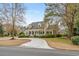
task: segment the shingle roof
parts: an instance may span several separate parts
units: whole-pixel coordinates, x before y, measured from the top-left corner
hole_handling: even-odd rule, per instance
[[[29,25],[27,28],[28,29],[44,29],[44,22],[42,21],[38,22],[34,22],[30,24]]]
[[[27,28],[28,29],[44,29],[46,27],[44,22],[42,21],[40,22],[34,22],[30,24],[29,25]],[[47,25],[49,26],[45,29],[49,30],[47,29],[53,29],[53,25]]]

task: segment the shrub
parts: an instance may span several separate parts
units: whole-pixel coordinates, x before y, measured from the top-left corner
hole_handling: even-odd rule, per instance
[[[49,34],[44,36],[47,38],[54,38],[56,36],[54,35]]]
[[[5,34],[2,36],[7,37],[9,36],[9,33],[3,33]]]
[[[30,36],[26,36],[24,32],[19,33],[19,36],[17,37],[21,38],[28,37]]]
[[[8,34],[4,34],[4,37],[10,36]]]
[[[41,38],[52,38],[56,36],[52,35],[49,34],[47,35],[38,36],[34,35],[34,37]]]
[[[56,37],[62,37],[62,35],[61,34],[57,34]]]
[[[79,45],[79,36],[76,36],[72,38],[72,43],[75,45]]]
[[[51,34],[45,34],[47,35],[42,35],[38,36],[36,35],[32,36],[28,36],[31,37],[42,38],[52,38],[59,37],[63,37],[65,35],[57,34],[56,36]]]

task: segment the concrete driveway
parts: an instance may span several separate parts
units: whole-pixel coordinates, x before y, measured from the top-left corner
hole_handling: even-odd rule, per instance
[[[49,47],[46,41],[42,39],[38,38],[30,38],[31,42],[25,43],[20,46],[21,47],[29,47],[33,48],[31,47],[35,48],[39,48],[50,49],[55,49],[50,47],[50,45]]]
[[[48,46],[47,42],[44,40],[36,38],[37,39],[33,38],[27,38],[28,39],[31,39],[32,41],[26,44],[27,43],[22,44],[21,47],[0,47],[0,56],[79,56],[79,51],[70,51],[64,50],[54,49]],[[5,41],[5,38],[3,38],[0,40],[4,39]],[[28,48],[29,46],[33,48]],[[26,39],[26,38],[23,38],[25,39]],[[7,39],[7,38],[6,37],[6,39]],[[44,49],[41,49],[42,48]]]

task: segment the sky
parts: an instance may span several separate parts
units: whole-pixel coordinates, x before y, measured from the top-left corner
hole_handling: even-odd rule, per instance
[[[28,3],[24,4],[24,5],[26,9],[26,16],[25,17],[26,21],[26,25],[27,25],[33,22],[43,21],[44,17],[44,14],[46,6],[42,3]]]

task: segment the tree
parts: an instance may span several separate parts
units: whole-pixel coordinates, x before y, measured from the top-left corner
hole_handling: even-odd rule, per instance
[[[63,24],[63,28],[65,23],[63,23],[62,16],[64,14],[64,5],[63,4],[56,4],[56,3],[54,3],[52,4],[52,3],[47,3],[47,4],[45,4],[47,8],[46,8],[46,11],[45,11],[45,18],[44,18],[45,25],[47,25],[50,20],[53,22],[53,34],[56,36],[58,34],[58,32],[61,28],[59,28],[60,25],[59,25],[59,22],[60,24],[62,23]],[[62,22],[60,23],[60,22]],[[46,26],[45,27],[46,27]]]
[[[76,34],[78,34],[79,36],[79,4],[77,4],[77,10],[75,18],[75,26],[76,32],[75,30]]]
[[[77,19],[79,18],[77,17],[79,14],[79,4],[71,3],[63,4],[59,3],[61,4],[47,4],[48,8],[47,6],[46,14],[44,15],[46,15],[45,19],[47,19],[47,20],[51,18],[51,15],[52,17],[53,15],[52,20],[53,18],[54,17],[57,16],[61,17],[62,19],[63,26],[64,24],[67,28],[68,32],[68,38],[71,39],[71,36],[72,38],[74,31],[76,18]],[[49,16],[50,16],[50,17],[49,18]],[[54,21],[55,21],[56,20],[54,20]],[[78,19],[78,21],[79,21],[79,20]]]
[[[15,22],[19,22],[17,23],[23,22],[24,16],[24,8],[22,4],[21,4],[16,3],[12,4],[12,17],[13,29],[12,36],[14,39],[15,29]]]
[[[24,5],[20,3],[11,3],[9,4],[2,4],[2,8],[0,8],[1,10],[1,19],[6,20],[6,22],[5,23],[13,25],[12,26],[12,36],[14,40],[15,28],[17,26],[22,24],[20,23],[22,23],[26,22],[24,20],[24,16],[25,12]]]
[[[53,33],[56,38],[57,34],[59,34],[58,31],[59,31],[59,27],[58,24],[54,24],[53,27]]]
[[[74,26],[75,18],[77,11],[77,4],[72,4],[74,3],[70,4],[69,3],[65,5],[65,13],[63,17],[66,24],[68,28],[68,37],[70,40],[73,35],[74,31]]]
[[[0,9],[0,19],[1,19],[4,30],[5,31],[8,33],[9,33],[12,31],[8,28],[13,27],[9,25],[13,25],[11,23],[11,9],[10,4],[6,3],[7,4],[2,3],[1,5],[0,3],[0,6],[2,6]]]
[[[3,36],[3,32],[4,33],[2,25],[0,23],[0,36]]]

